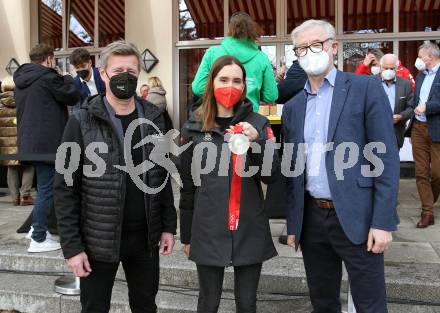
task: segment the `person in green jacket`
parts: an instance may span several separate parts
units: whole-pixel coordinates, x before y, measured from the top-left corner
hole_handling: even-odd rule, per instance
[[[257,25],[247,13],[243,12],[233,14],[230,20],[228,37],[225,38],[219,46],[214,46],[208,49],[203,57],[202,61],[192,84],[192,88],[194,95],[201,97],[204,92],[208,76],[212,66],[219,57],[226,55],[230,55],[236,57],[244,66],[246,73],[247,97],[253,105],[253,111],[258,112],[260,101],[271,103],[276,101],[278,97],[278,90],[272,66],[266,54],[260,50],[257,43],[258,35]]]

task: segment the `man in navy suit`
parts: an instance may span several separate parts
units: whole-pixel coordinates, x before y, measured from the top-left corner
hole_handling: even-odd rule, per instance
[[[396,230],[399,222],[396,209],[399,178],[399,155],[393,127],[392,113],[380,81],[375,77],[351,74],[337,71],[333,64],[338,47],[333,26],[326,21],[308,20],[292,31],[294,50],[300,64],[309,77],[304,90],[284,105],[283,124],[285,130],[285,142],[284,153],[293,153],[289,171],[295,170],[288,180],[288,198],[287,221],[288,244],[297,248],[301,245],[311,300],[314,313],[341,313],[341,305],[339,300],[343,261],[347,269],[356,310],[361,313],[382,313],[387,312],[383,253],[392,243],[392,232]],[[305,171],[296,171],[301,164],[305,166]]]
[[[75,106],[73,110],[79,109],[80,105],[89,97],[99,94],[101,95],[105,95],[105,85],[100,76],[98,69],[92,66],[92,62],[90,54],[87,49],[83,48],[78,48],[73,51],[70,57],[70,61],[74,68],[77,74],[75,78],[75,84],[81,93],[81,98],[80,102]]]
[[[416,183],[422,206],[421,220],[417,223],[417,228],[425,228],[434,224],[434,212],[433,208],[439,197],[440,193],[440,69],[440,48],[435,44],[430,42],[426,42],[419,47],[418,58],[415,65],[422,72],[416,79],[416,90],[414,99],[417,106],[415,110],[416,115],[414,116],[410,127],[414,161],[415,165]]]

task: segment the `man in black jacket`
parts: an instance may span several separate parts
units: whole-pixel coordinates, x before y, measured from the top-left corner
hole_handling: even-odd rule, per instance
[[[37,193],[33,213],[33,231],[28,252],[45,252],[61,249],[60,244],[47,235],[47,217],[49,212],[53,207],[53,185],[55,169],[54,164],[56,151],[60,143],[67,119],[67,106],[72,106],[79,101],[80,95],[74,84],[73,78],[69,76],[62,76],[54,69],[56,65],[53,49],[46,45],[40,44],[32,48],[29,55],[31,62],[20,66],[14,74],[14,81],[16,85],[15,93],[17,112],[17,138],[19,160],[31,162],[35,169],[37,180]]]
[[[285,78],[281,78],[277,85],[279,94],[279,96],[276,103],[283,104],[287,102],[292,98],[299,92],[302,91],[308,78],[307,79],[307,75],[296,60],[295,60],[287,72]]]
[[[140,56],[136,47],[123,41],[111,43],[102,51],[100,74],[106,86],[106,96],[97,95],[88,99],[86,104],[69,119],[63,138],[63,144],[79,147],[81,152],[57,155],[57,172],[55,182],[55,206],[63,252],[70,269],[77,277],[81,277],[81,301],[83,313],[109,312],[112,290],[120,261],[124,269],[129,290],[129,301],[132,312],[156,312],[155,298],[158,290],[159,278],[159,254],[168,255],[173,249],[177,221],[169,173],[164,168],[152,162],[156,145],[147,144],[134,148],[142,139],[160,138],[167,131],[164,112],[152,104],[135,96],[137,81],[140,71]],[[59,173],[73,164],[77,161],[71,180]],[[134,174],[130,170],[144,162],[148,164],[143,172]],[[140,118],[149,119],[154,125],[143,124]],[[155,192],[147,190],[157,188]]]

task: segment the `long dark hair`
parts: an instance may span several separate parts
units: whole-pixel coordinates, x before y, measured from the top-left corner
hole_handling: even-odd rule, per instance
[[[216,127],[217,127],[215,120],[218,113],[217,110],[217,103],[214,94],[214,80],[222,69],[224,67],[228,65],[237,65],[241,68],[243,75],[243,81],[244,87],[242,95],[239,102],[243,102],[246,97],[246,72],[243,66],[240,61],[236,58],[232,56],[222,56],[214,63],[208,76],[201,106],[197,109],[196,114],[197,118],[202,122],[202,131],[208,131]]]

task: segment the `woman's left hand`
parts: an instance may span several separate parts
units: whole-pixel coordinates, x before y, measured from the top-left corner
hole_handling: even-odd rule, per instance
[[[236,125],[241,125],[243,129],[242,134],[246,136],[251,142],[255,141],[259,138],[259,134],[258,132],[250,123],[246,122],[241,122]],[[234,126],[230,126],[230,128],[226,131],[229,133],[233,134],[234,132]]]

